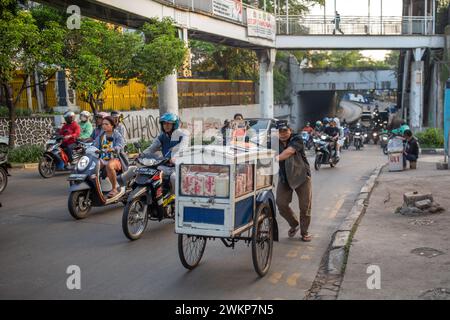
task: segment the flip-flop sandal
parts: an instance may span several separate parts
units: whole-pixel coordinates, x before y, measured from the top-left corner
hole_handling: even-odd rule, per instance
[[[290,238],[291,238],[295,236],[295,235],[298,231],[300,227],[298,224],[296,227],[291,227],[288,232],[289,239]]]
[[[115,190],[113,190],[109,192],[107,196],[108,198],[112,198],[116,196],[117,196],[117,195],[119,192],[117,189]]]
[[[301,238],[302,241],[306,242],[310,242],[312,240],[312,236],[310,235],[302,235]]]

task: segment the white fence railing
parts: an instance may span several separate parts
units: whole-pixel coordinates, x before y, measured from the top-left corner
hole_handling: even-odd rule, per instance
[[[321,35],[338,34],[361,35],[389,35],[412,34],[419,34],[423,35],[430,34],[434,34],[434,25],[432,17],[413,16],[391,17],[346,16],[336,20],[336,16],[277,16],[277,34],[284,35]]]

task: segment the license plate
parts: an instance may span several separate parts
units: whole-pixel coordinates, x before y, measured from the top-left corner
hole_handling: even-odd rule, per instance
[[[55,144],[56,142],[56,140],[49,140],[48,139],[47,144]]]
[[[154,175],[157,171],[156,169],[148,168],[140,168],[136,169],[135,173],[145,175]]]
[[[85,174],[71,174],[68,179],[68,180],[75,181],[84,181],[86,179],[87,175]]]

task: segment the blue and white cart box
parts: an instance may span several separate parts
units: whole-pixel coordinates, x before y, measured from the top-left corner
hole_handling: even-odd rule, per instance
[[[274,157],[276,153],[272,150],[246,144],[241,146],[234,145],[228,146],[194,146],[183,150],[177,155],[176,168],[176,199],[175,232],[179,234],[195,235],[199,236],[231,238],[238,236],[251,228],[258,197],[263,193],[273,190]]]

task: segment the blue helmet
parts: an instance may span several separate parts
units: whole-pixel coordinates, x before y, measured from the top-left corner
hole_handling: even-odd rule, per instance
[[[325,117],[322,121],[324,125],[328,124],[330,121],[331,120],[327,117]]]
[[[172,113],[166,113],[161,116],[159,121],[162,127],[163,122],[167,122],[172,123],[174,124],[173,129],[174,130],[178,129],[180,124],[180,120],[178,116],[176,114]]]

